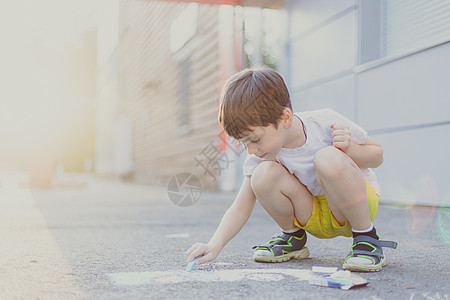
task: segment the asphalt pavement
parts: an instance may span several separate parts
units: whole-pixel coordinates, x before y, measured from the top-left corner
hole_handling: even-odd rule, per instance
[[[450,263],[450,208],[411,206],[380,205],[374,225],[383,239],[398,241],[398,249],[384,249],[389,263],[379,273],[357,273],[368,281],[368,286],[346,290],[310,285],[308,281],[309,272],[313,266],[340,267],[351,245],[351,238],[340,238],[322,240],[309,236],[307,244],[311,253],[309,259],[273,264],[252,262],[252,246],[267,241],[279,229],[258,204],[246,226],[223,250],[214,263],[204,266],[204,270],[187,274],[184,252],[195,242],[207,242],[215,230],[223,214],[234,199],[234,194],[203,191],[194,205],[187,207],[176,206],[169,198],[167,187],[154,187],[73,175],[56,183],[53,190],[29,190],[18,176],[0,177],[0,232],[2,239],[0,246],[0,299],[400,299],[450,299],[449,275]]]

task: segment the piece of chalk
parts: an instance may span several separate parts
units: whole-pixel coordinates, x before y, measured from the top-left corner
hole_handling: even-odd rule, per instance
[[[187,264],[186,268],[186,272],[190,272],[193,271],[196,266],[196,261],[201,257],[203,256],[199,256],[195,258]]]

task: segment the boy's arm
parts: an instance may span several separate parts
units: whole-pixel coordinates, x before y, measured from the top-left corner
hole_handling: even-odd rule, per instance
[[[380,144],[373,139],[369,137],[367,137],[366,143],[362,144],[358,144],[350,141],[350,144],[346,151],[344,151],[359,167],[364,168],[375,168],[379,166],[383,163],[383,150]]]
[[[190,249],[186,251],[187,261],[190,261],[198,256],[203,255],[197,262],[199,264],[212,260],[217,257],[222,249],[242,228],[250,217],[256,202],[256,198],[251,187],[250,180],[251,176],[246,176],[239,192],[234,202],[224,215],[216,231],[208,244],[196,243]]]
[[[367,137],[365,144],[358,144],[350,141],[351,137],[351,134],[347,127],[338,126],[333,124],[331,126],[332,130],[333,144],[336,148],[338,148],[348,155],[359,167],[364,168],[375,168],[383,163],[383,149],[379,143],[372,138]]]

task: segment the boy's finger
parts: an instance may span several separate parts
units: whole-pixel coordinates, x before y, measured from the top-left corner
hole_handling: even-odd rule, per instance
[[[187,262],[189,262],[193,260],[195,258],[199,256],[200,256],[204,255],[205,251],[201,249],[197,249],[191,253],[187,259]]]
[[[348,130],[348,127],[344,126],[338,126],[336,125],[332,127],[334,131],[339,131],[337,130],[341,131],[345,131]]]
[[[202,264],[207,262],[213,259],[213,255],[211,252],[203,256],[199,259],[198,259],[196,263],[198,264]]]
[[[345,142],[350,140],[349,137],[348,137],[344,135],[336,135],[338,136],[334,136],[333,139],[334,142]]]
[[[197,256],[193,255],[194,253],[195,252],[191,252],[187,257],[186,261],[189,262],[195,258]]]
[[[188,257],[190,256],[190,251],[189,250],[185,252],[185,256]]]
[[[351,134],[351,132],[345,129],[335,129],[337,130],[333,130],[332,135],[332,136],[341,135],[346,135],[350,136]]]
[[[344,131],[342,130],[333,130],[332,135],[332,136],[343,135],[344,133]]]
[[[194,250],[200,247],[201,245],[200,243],[196,243],[193,245],[185,252],[186,256],[190,256]]]
[[[344,142],[334,142],[333,145],[334,147],[342,150],[343,149],[347,147],[348,147],[348,143]]]
[[[186,252],[187,262],[188,260],[188,262],[194,258],[196,256],[193,256],[194,251],[195,253],[195,249],[194,247],[190,249]]]
[[[194,245],[190,247],[185,253],[185,254],[187,257],[190,256],[190,255],[196,246],[197,245]]]

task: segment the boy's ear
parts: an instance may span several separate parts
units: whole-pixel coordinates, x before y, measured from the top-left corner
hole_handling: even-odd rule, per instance
[[[290,128],[292,125],[292,112],[289,108],[285,108],[283,111],[282,117],[281,120],[282,123],[285,128]]]

